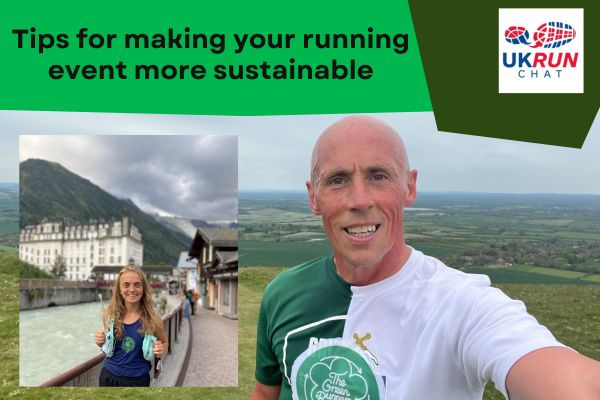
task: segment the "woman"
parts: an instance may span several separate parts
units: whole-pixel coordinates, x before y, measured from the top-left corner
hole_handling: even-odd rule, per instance
[[[154,356],[161,358],[168,349],[168,343],[165,336],[163,323],[155,308],[150,287],[143,273],[139,267],[127,266],[121,269],[112,289],[112,295],[108,309],[104,313],[103,317],[104,331],[98,331],[95,335],[95,341],[107,355],[104,360],[103,367],[99,379],[99,386],[150,386],[150,379],[151,361]]]

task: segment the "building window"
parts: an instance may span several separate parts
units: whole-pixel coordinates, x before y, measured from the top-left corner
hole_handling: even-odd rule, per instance
[[[230,281],[221,281],[222,283],[221,287],[222,289],[222,305],[228,307],[230,303],[229,299],[230,297]]]

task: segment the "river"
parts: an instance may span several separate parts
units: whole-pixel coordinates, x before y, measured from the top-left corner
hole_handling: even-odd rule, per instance
[[[20,346],[19,351],[19,366],[20,386],[36,386],[77,365],[91,358],[101,352],[94,342],[94,332],[102,329],[100,302],[54,307],[20,312],[19,331]]]

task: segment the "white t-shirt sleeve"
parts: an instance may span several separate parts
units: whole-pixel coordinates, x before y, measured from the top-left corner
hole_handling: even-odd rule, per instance
[[[483,385],[491,379],[494,383],[496,388],[507,398],[506,378],[511,367],[523,356],[537,349],[556,346],[566,347],[557,341],[547,328],[539,324],[537,320],[528,313],[523,302],[511,299],[498,289],[487,286],[482,282],[470,284],[465,290],[460,292],[462,299],[462,310],[455,310],[462,323],[457,325],[461,327],[458,333],[458,360],[465,372],[468,381],[472,384]]]

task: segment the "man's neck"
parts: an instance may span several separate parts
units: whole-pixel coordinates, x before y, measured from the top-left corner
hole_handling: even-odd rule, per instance
[[[389,250],[383,258],[376,264],[372,266],[356,266],[352,265],[342,258],[334,255],[334,262],[336,271],[341,278],[352,285],[357,286],[366,286],[386,279],[398,272],[403,267],[410,256],[412,249],[404,243],[401,243]]]

